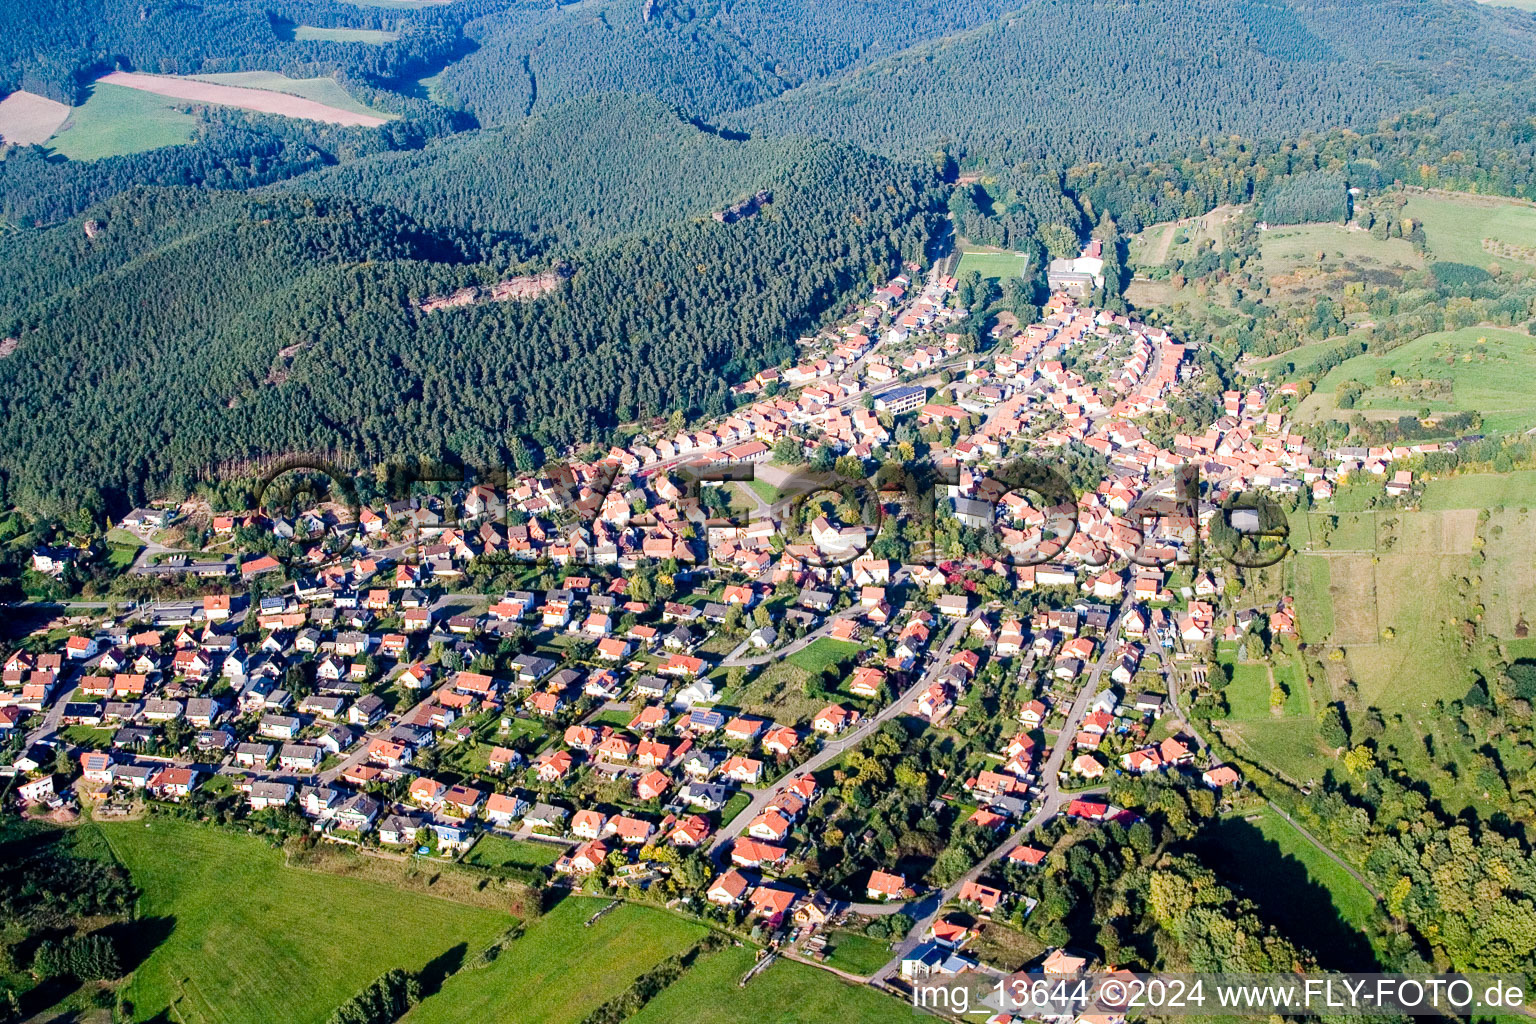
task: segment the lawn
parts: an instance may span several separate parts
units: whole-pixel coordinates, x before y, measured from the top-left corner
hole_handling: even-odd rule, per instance
[[[1522,332],[1488,327],[1474,327],[1425,335],[1382,355],[1365,354],[1348,360],[1325,375],[1297,412],[1300,420],[1351,416],[1355,410],[1336,409],[1336,388],[1351,378],[1366,386],[1354,409],[1386,415],[1411,415],[1426,408],[1433,413],[1474,410],[1483,415],[1483,430],[1494,432],[1521,430],[1536,426],[1536,405],[1528,398],[1536,384],[1536,339]]]
[[[889,943],[851,932],[834,932],[828,934],[830,945],[827,961],[829,965],[858,976],[871,976],[891,959],[892,953]]]
[[[108,564],[115,569],[124,570],[132,566],[139,553],[143,549],[141,545],[108,544]]]
[[[480,949],[513,922],[510,916],[372,882],[284,867],[282,853],[259,840],[189,823],[153,818],[145,822],[101,824],[101,831],[143,892],[136,913],[146,929],[167,929],[125,988],[136,1020],[165,1019],[213,1024],[324,1021],[334,1008],[386,970],[397,967],[418,971],[446,956],[450,961]]]
[[[1528,202],[1487,197],[1457,196],[1436,196],[1415,194],[1410,196],[1404,209],[1406,215],[1422,222],[1430,251],[1436,260],[1462,263],[1485,268],[1495,264],[1510,269],[1528,267],[1532,259],[1529,254],[1523,259],[1499,255],[1483,246],[1486,239],[1493,247],[1501,243],[1525,248],[1528,254],[1536,236],[1536,207]]]
[[[973,270],[977,271],[983,279],[991,279],[1000,282],[1013,277],[1022,277],[1027,268],[1028,262],[1027,256],[1010,252],[996,251],[992,252],[966,251],[962,253],[956,277],[962,276]]]
[[[102,750],[109,749],[115,732],[114,728],[100,728],[79,724],[64,727],[60,731],[60,735],[71,744],[92,749]]]
[[[784,660],[812,674],[818,674],[831,667],[839,667],[853,659],[863,648],[862,644],[822,637]]]
[[[395,41],[399,38],[399,33],[385,30],[350,28],[330,28],[299,25],[294,28],[294,39],[300,41],[311,41],[354,42],[372,44],[383,44]]]
[[[561,855],[563,847],[552,843],[513,839],[505,836],[487,834],[482,836],[463,859],[465,863],[491,868],[512,867],[526,869],[543,867],[554,863]]]
[[[47,143],[55,152],[73,160],[86,161],[188,143],[198,122],[196,116],[183,110],[188,105],[183,101],[117,85],[98,84],[93,86],[85,103],[73,109],[60,131]]]
[[[324,77],[296,79],[275,72],[253,71],[194,75],[182,77],[221,85],[255,89],[297,96],[353,113],[387,117],[391,115],[366,106],[351,96],[334,78]]]
[[[910,1005],[871,988],[842,981],[830,973],[803,964],[780,960],[742,987],[737,983],[754,962],[756,950],[750,947],[729,948],[701,958],[683,977],[652,999],[639,1013],[629,1018],[629,1024],[738,1024],[747,1020],[781,1024],[885,1024],[910,1017],[914,1012]]]
[[[1266,916],[1320,955],[1324,968],[1349,970],[1375,970],[1375,962],[1367,936],[1379,927],[1383,918],[1371,893],[1345,869],[1268,806],[1258,812],[1224,819],[1208,831],[1208,843],[1216,847],[1215,856],[1206,859],[1264,908]]]
[[[1501,474],[1471,474],[1432,480],[1426,484],[1421,505],[1426,510],[1471,509],[1490,509],[1496,506],[1528,507],[1536,505],[1536,470],[1524,470]]]
[[[607,900],[569,896],[545,916],[538,919],[488,967],[459,972],[403,1019],[410,1024],[490,1024],[504,1021],[519,1024],[575,1024],[605,1001],[623,992],[639,975],[669,956],[683,951],[704,934],[705,928],[663,911],[631,905],[616,907],[589,928],[584,924]]]

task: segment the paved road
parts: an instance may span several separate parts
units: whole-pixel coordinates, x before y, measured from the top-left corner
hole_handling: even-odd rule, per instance
[[[929,669],[877,714],[866,719],[851,731],[824,744],[818,752],[800,766],[769,787],[756,791],[749,805],[720,829],[709,847],[709,854],[717,859],[723,846],[742,832],[759,813],[797,777],[819,770],[846,751],[864,740],[886,722],[894,718],[910,705],[911,701],[934,681],[945,666],[950,653],[978,615],[979,611],[957,622],[940,646],[933,653]]]

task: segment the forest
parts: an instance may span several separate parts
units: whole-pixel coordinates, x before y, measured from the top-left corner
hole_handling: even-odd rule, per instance
[[[497,462],[524,434],[540,445],[585,444],[625,421],[669,414],[719,413],[727,407],[729,383],[787,356],[795,337],[906,260],[922,260],[942,204],[932,179],[836,145],[777,146],[738,191],[771,188],[776,201],[759,215],[727,226],[697,216],[574,252],[574,273],[558,291],[537,301],[496,303],[430,314],[416,312],[418,301],[473,282],[490,283],[525,270],[516,236],[480,235],[426,225],[397,210],[341,198],[221,193],[179,188],[133,190],[89,210],[105,230],[87,239],[79,222],[0,238],[0,260],[17,271],[0,282],[0,335],[20,338],[16,353],[0,362],[0,474],[6,501],[59,512],[105,496],[107,508],[121,509],[233,460],[297,450],[348,453],[370,464],[407,453]],[[579,224],[580,217],[549,203],[546,215]]]

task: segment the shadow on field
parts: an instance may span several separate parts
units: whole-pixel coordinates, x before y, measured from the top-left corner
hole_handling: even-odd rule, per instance
[[[1272,922],[1301,947],[1314,951],[1322,967],[1343,971],[1372,972],[1382,969],[1366,936],[1341,917],[1334,906],[1331,891],[1311,879],[1303,862],[1285,853],[1250,822],[1236,817],[1225,819],[1208,828],[1201,843],[1204,862],[1212,866],[1237,892],[1256,903],[1263,918]]]
[[[418,976],[421,984],[421,995],[423,999],[436,994],[447,979],[461,968],[464,962],[468,948],[466,943],[459,943],[427,963]]]

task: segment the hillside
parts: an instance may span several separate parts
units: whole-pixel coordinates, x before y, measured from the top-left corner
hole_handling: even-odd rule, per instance
[[[852,141],[874,151],[916,157],[940,148],[995,161],[1069,164],[1076,160],[1104,159],[1145,147],[1165,152],[1204,136],[1234,134],[1255,138],[1282,138],[1333,127],[1372,128],[1379,119],[1449,93],[1521,80],[1536,64],[1536,25],[1528,16],[1447,0],[1377,4],[1353,0],[1331,3],[1296,0],[1288,4],[1228,3],[1211,0],[1146,0],[1131,4],[1098,0],[1033,2],[998,22],[912,50],[832,81],[809,85],[726,119],[730,126],[754,133],[811,133]]]
[[[226,460],[298,449],[351,451],[370,463],[404,452],[455,453],[472,460],[500,459],[510,438],[522,433],[551,444],[585,441],[628,419],[683,409],[720,411],[732,378],[788,354],[791,341],[876,267],[921,256],[935,203],[925,180],[841,147],[805,143],[752,186],[772,189],[775,201],[759,215],[731,225],[692,219],[577,253],[570,282],[540,301],[496,303],[421,316],[415,303],[469,283],[500,281],[521,268],[468,234],[433,230],[395,211],[345,200],[263,199],[182,189],[133,191],[89,211],[106,226],[94,241],[83,238],[80,222],[0,239],[0,262],[29,270],[0,291],[0,334],[20,337],[18,350],[0,362],[0,471],[10,499],[41,507],[69,507],[99,488],[112,503],[131,504]]]
[[[418,151],[396,152],[344,165],[294,182],[288,188],[310,194],[331,194],[387,205],[422,221],[498,238],[521,258],[569,251],[597,242],[707,214],[765,186],[808,151],[803,140],[730,141],[697,129],[655,99],[628,95],[587,97],[505,127],[462,133]]]
[[[715,0],[684,4],[669,0],[584,0],[555,8],[516,6],[468,22],[463,30],[478,48],[443,74],[439,87],[450,98],[465,105],[484,123],[503,123],[593,92],[628,91],[649,93],[704,120],[765,100],[789,88],[897,52],[909,45],[989,21],[1014,7],[1017,0],[956,0],[940,5],[927,0],[879,0],[856,4],[827,4],[806,0]]]

